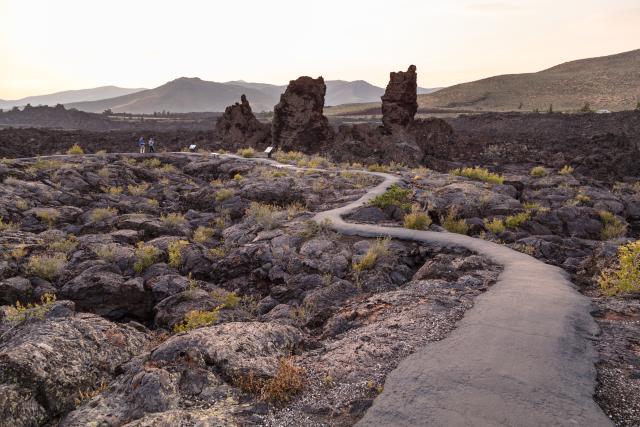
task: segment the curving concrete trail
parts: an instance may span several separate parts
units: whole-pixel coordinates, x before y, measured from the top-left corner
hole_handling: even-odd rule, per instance
[[[537,426],[608,426],[613,425],[593,399],[595,383],[597,354],[591,342],[599,329],[590,314],[591,301],[577,291],[569,281],[565,272],[505,246],[459,234],[412,230],[403,228],[347,223],[342,217],[385,191],[401,178],[390,174],[365,172],[385,179],[359,199],[340,208],[318,213],[314,221],[330,220],[334,230],[344,234],[368,237],[389,236],[398,239],[438,243],[447,246],[463,247],[485,256],[504,267],[497,283],[474,301],[474,307],[468,311],[449,336],[439,342],[431,343],[405,359],[386,379],[383,393],[379,395],[358,425],[362,427],[379,426]],[[266,159],[256,160],[279,167],[300,169]]]
[[[394,238],[463,247],[485,256],[504,267],[497,283],[475,300],[474,307],[468,311],[448,337],[425,346],[404,360],[387,376],[383,393],[379,395],[358,425],[363,427],[376,426],[577,426],[584,427],[613,425],[593,400],[597,355],[591,342],[598,329],[590,314],[590,301],[575,290],[564,271],[502,245],[458,234],[410,230],[405,228],[346,223],[342,216],[365,204],[401,179],[390,174],[365,172],[385,179],[359,199],[340,208],[318,213],[313,219],[319,221],[330,219],[333,229],[343,234],[367,237],[390,236]],[[268,159],[247,159],[227,154],[218,156],[260,162],[281,168],[300,169]]]

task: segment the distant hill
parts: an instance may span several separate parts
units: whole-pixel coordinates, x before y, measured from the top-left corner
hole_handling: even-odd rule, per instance
[[[527,110],[539,109],[546,110],[552,103],[555,110],[573,110],[578,109],[589,103],[592,108],[616,111],[634,108],[640,97],[640,49],[628,52],[595,58],[572,61],[535,73],[503,75],[448,87],[432,94],[419,96],[419,108],[464,108],[501,111],[522,109]]]
[[[180,78],[153,89],[145,90],[127,95],[87,102],[73,102],[64,106],[90,112],[102,112],[110,108],[113,112],[150,113],[164,110],[178,113],[207,111],[220,112],[233,103],[238,102],[242,94],[246,95],[254,111],[271,111],[286,88],[286,85],[274,85],[262,83],[253,83],[240,80],[221,83],[202,80],[198,78]],[[325,106],[349,103],[378,102],[385,90],[362,80],[356,81],[328,80]],[[434,89],[419,89],[426,93]]]
[[[65,106],[89,112],[101,112],[110,108],[113,112],[150,113],[158,111],[185,112],[218,111],[224,111],[225,107],[239,101],[241,93],[246,95],[255,111],[270,110],[273,105],[273,97],[255,89],[229,84],[205,81],[198,78],[187,78],[183,77],[169,82],[156,88],[146,90],[129,95],[89,102],[73,103]]]
[[[65,104],[77,102],[98,100],[107,98],[111,98],[146,90],[141,88],[123,88],[115,86],[103,86],[97,88],[63,91],[45,95],[27,97],[16,100],[0,100],[0,108],[9,109],[15,106],[22,107],[29,104],[33,106],[44,105],[54,106],[58,104]]]
[[[556,111],[574,111],[589,103],[592,109],[604,109],[615,111],[634,109],[640,98],[640,49],[619,54],[568,62],[539,72],[518,74],[502,75],[440,89],[434,93],[418,95],[419,110],[512,111],[531,111],[537,109],[545,112],[551,104]],[[331,110],[329,114],[343,115],[354,114],[373,114],[381,109],[379,103],[360,105],[343,105]]]

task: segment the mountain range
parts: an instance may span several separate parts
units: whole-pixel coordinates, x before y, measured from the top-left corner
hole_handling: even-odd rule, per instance
[[[91,101],[122,96],[141,91],[143,88],[123,88],[115,86],[104,86],[89,89],[73,90],[63,91],[45,95],[27,97],[15,100],[0,100],[0,108],[7,109],[11,108],[15,106],[22,107],[29,104],[33,106],[42,105],[47,105],[54,106],[58,104],[67,104],[76,102]]]
[[[246,95],[255,111],[271,111],[286,88],[286,85],[275,85],[263,83],[251,83],[240,80],[221,83],[194,78],[181,77],[153,89],[127,89],[112,87],[62,92],[55,94],[26,98],[16,101],[0,101],[0,108],[10,108],[15,105],[23,106],[29,103],[34,106],[63,104],[67,108],[73,108],[84,111],[98,113],[108,110],[115,112],[140,113],[149,113],[167,111],[178,113],[191,112],[220,112],[233,103],[238,102],[242,93]],[[362,80],[353,81],[327,80],[326,106],[350,103],[373,102],[379,101],[385,90]],[[428,93],[436,89],[419,88],[419,93]]]
[[[448,87],[433,93],[418,95],[419,110],[512,111],[531,111],[535,110],[546,111],[551,107],[556,111],[573,111],[583,108],[587,103],[591,109],[605,109],[614,111],[635,109],[640,101],[640,49],[622,53],[593,58],[570,61],[538,72],[501,75]],[[380,102],[375,103],[343,106],[333,109],[329,109],[328,114],[341,115],[373,114],[380,110]]]

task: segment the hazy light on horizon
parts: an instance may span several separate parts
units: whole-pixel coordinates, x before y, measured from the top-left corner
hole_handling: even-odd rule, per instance
[[[640,48],[640,3],[636,0],[513,0],[495,1],[473,0],[397,0],[392,3],[379,0],[324,1],[311,3],[290,0],[270,1],[246,0],[242,3],[184,0],[179,3],[146,0],[97,2],[74,0],[0,0],[0,99],[12,99],[64,90],[110,85],[126,87],[154,87],[181,76],[196,77],[216,81],[242,80],[283,84],[300,75],[323,76],[327,79],[366,80],[381,87],[386,85],[389,72],[404,69],[410,64],[417,64],[420,87],[445,86],[499,74],[536,71],[570,60],[616,53]]]

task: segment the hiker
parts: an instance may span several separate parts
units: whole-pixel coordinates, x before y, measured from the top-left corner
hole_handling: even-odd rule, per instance
[[[155,153],[155,140],[152,136],[148,141],[149,151],[151,153]]]
[[[138,144],[140,149],[140,153],[143,154],[145,153],[145,142],[144,137],[141,136],[138,141]]]

